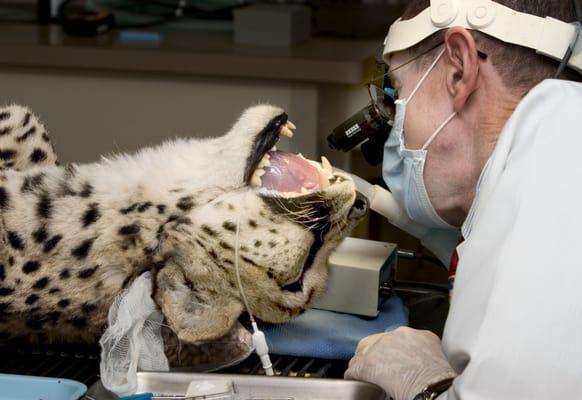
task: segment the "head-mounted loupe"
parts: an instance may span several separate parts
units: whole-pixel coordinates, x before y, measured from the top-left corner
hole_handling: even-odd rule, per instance
[[[351,150],[361,144],[361,151],[368,163],[372,165],[379,165],[382,161],[384,144],[388,137],[392,128],[395,110],[395,105],[394,103],[397,98],[397,91],[391,87],[388,77],[385,74],[380,85],[372,83],[368,85],[368,91],[371,100],[369,104],[333,130],[327,139],[330,148],[346,152]]]

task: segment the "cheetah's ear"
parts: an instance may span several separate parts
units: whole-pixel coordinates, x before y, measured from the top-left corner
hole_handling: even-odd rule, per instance
[[[216,339],[227,335],[237,320],[243,309],[239,301],[227,295],[198,291],[191,282],[188,282],[180,267],[174,264],[170,264],[158,271],[157,282],[156,300],[172,330],[176,333],[179,339],[189,343],[198,344]]]

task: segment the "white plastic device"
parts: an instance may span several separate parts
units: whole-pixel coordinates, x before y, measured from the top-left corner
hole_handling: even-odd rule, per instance
[[[561,21],[551,17],[541,17],[519,12],[491,0],[430,0],[430,6],[415,17],[409,20],[398,19],[390,28],[389,32],[385,39],[383,55],[386,62],[392,53],[408,49],[414,46],[438,31],[455,26],[460,26],[465,28],[482,32],[504,42],[532,49],[542,55],[558,61],[562,60],[571,45],[575,45],[568,66],[582,74],[582,40],[575,41],[580,31],[576,25]]]
[[[450,258],[460,236],[460,231],[453,229],[440,229],[428,228],[411,220],[407,213],[396,201],[391,192],[377,185],[373,185],[356,175],[346,173],[351,176],[358,191],[364,195],[369,201],[370,208],[384,217],[393,225],[399,228],[420,240],[423,245],[434,253],[445,265],[449,264]],[[335,168],[336,170],[345,174],[341,169]]]

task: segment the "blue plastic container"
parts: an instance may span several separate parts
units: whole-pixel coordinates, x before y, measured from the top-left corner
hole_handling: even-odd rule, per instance
[[[87,391],[87,387],[83,384],[79,382],[71,380],[55,378],[0,374],[0,400],[77,400]]]

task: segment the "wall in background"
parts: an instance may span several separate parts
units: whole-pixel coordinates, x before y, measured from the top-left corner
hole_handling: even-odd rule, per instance
[[[311,86],[277,84],[261,81],[194,79],[174,79],[159,77],[113,75],[109,76],[72,73],[57,73],[46,71],[32,73],[2,70],[0,74],[0,103],[14,102],[28,105],[44,121],[63,162],[86,162],[98,160],[99,156],[118,152],[133,151],[143,146],[156,144],[174,137],[199,137],[218,136],[224,134],[246,107],[261,102],[266,102],[278,105],[285,109],[299,128],[299,134],[291,141],[282,140],[280,148],[303,152],[306,156],[315,157],[317,138],[317,91]]]

